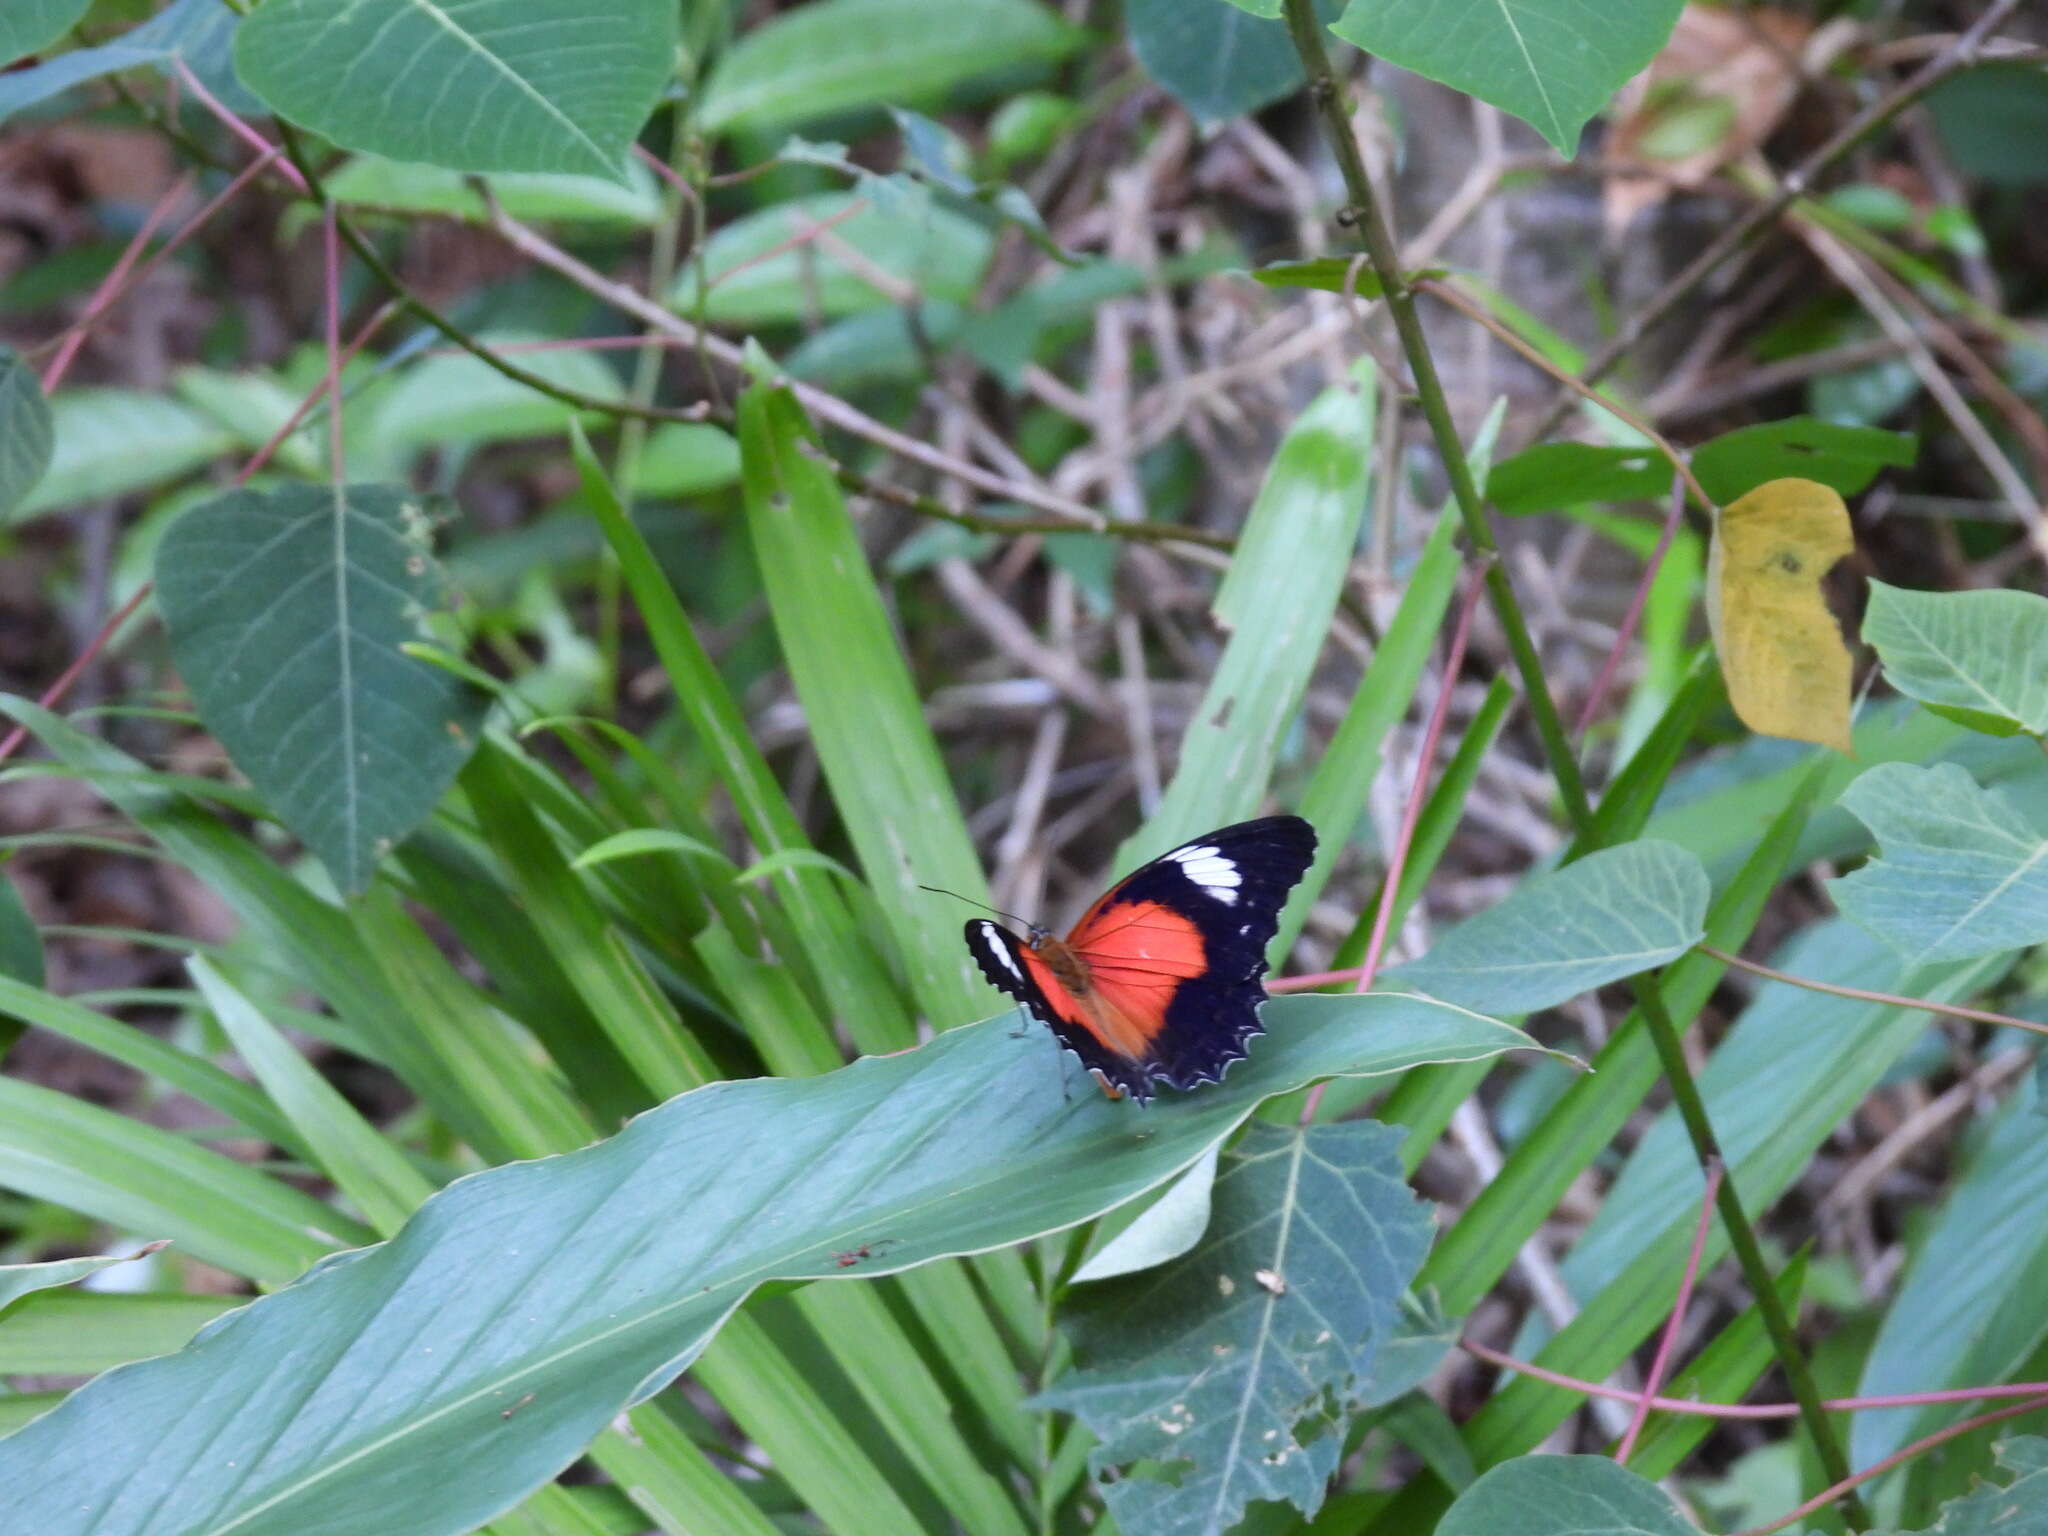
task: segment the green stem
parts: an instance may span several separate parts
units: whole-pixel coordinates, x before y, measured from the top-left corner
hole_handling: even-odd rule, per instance
[[[1577,763],[1506,570],[1494,556],[1498,547],[1471,472],[1389,227],[1375,196],[1351,127],[1348,95],[1332,67],[1311,0],[1284,0],[1285,18],[1323,127],[1350,198],[1347,214],[1382,288],[1475,559],[1488,560],[1487,593],[1519,674],[1545,754],[1582,852],[1591,852],[1602,841]],[[1830,1482],[1846,1482],[1849,1468],[1732,1177],[1721,1180],[1715,1204]],[[1652,978],[1637,977],[1632,988],[1701,1168],[1732,1165],[1722,1152],[1675,1026]],[[1843,1497],[1843,1515],[1853,1529],[1867,1529],[1869,1518],[1852,1492]]]

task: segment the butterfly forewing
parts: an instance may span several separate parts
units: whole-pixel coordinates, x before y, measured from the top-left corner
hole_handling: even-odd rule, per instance
[[[1074,927],[1064,945],[1086,974],[1081,997],[1065,987],[1039,952],[991,922],[968,923],[968,941],[989,980],[1022,1001],[1093,1071],[1141,1100],[1160,1082],[1182,1089],[1218,1079],[1258,1030],[1265,956],[1287,896],[1314,857],[1315,833],[1301,818],[1280,815],[1226,827],[1184,844],[1137,870],[1098,900]]]

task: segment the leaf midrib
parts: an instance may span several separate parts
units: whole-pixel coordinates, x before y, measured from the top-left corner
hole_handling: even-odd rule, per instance
[[[611,169],[611,163],[604,151],[586,131],[552,102],[510,64],[457,22],[432,0],[407,0],[410,4],[476,54],[559,124],[585,148],[601,166]]]

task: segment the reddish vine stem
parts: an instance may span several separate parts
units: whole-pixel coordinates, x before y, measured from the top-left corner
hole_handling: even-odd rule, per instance
[[[211,92],[189,67],[182,57],[175,57],[174,62],[180,78],[196,99],[232,133],[263,156],[276,156],[281,152],[269,143],[261,134]],[[280,159],[277,163],[281,172],[301,195],[311,195],[304,174],[288,159]]]
[[[41,378],[41,389],[46,396],[54,392],[74,361],[92,324],[97,321],[111,304],[153,235],[173,208],[191,190],[194,178],[189,172],[180,177],[157,201],[106,277],[91,295],[80,318],[65,334],[55,356]]]
[[[1683,484],[1674,484],[1665,521],[1612,645],[1590,690],[1574,730],[1582,745],[1585,734],[1600,712],[1624,654],[1633,638],[1647,604],[1648,597],[1683,519],[1686,494]]]
[[[330,199],[323,209],[323,265],[327,362],[326,393],[329,404],[329,446],[331,483],[338,488],[346,479],[343,441],[342,352],[339,333],[340,319],[340,264],[336,206]]]
[[[2048,1381],[1958,1388],[1908,1394],[1822,1399],[1822,1406],[1833,1413],[1967,1402],[2005,1398],[2048,1399]],[[1512,1356],[1469,1339],[1461,1339],[1458,1347],[1474,1358],[1512,1372],[1590,1396],[1635,1403],[1641,1395],[1637,1392],[1573,1377]],[[1797,1418],[1802,1406],[1794,1401],[1756,1404],[1721,1404],[1694,1399],[1657,1396],[1651,1400],[1652,1410],[1697,1417],[1765,1421]]]
[[[1631,1419],[1614,1457],[1618,1464],[1625,1466],[1634,1450],[1660,1386],[1665,1378],[1698,1276],[1725,1166],[1717,1159],[1707,1169],[1706,1189],[1689,1255],[1671,1313]]]
[[[1477,605],[1484,592],[1485,572],[1493,557],[1489,555],[1474,561],[1469,570],[1444,666],[1442,682],[1420,746],[1414,778],[1385,876],[1364,965],[1357,970],[1356,992],[1368,992],[1380,961],[1389,924],[1426,795],[1430,775],[1447,719],[1449,705],[1465,654]],[[1327,1083],[1316,1083],[1304,1101],[1299,1122],[1303,1127],[1313,1123]]]
[[[1770,1536],[1852,1492],[1858,1486],[1945,1442],[1990,1424],[2020,1416],[2048,1406],[2048,1394],[2022,1403],[1973,1417],[1924,1437],[1886,1458],[1840,1481],[1770,1524],[1739,1532],[1736,1536]]]

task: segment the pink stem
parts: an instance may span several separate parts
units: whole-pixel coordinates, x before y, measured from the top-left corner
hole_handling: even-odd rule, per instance
[[[155,204],[113,268],[90,297],[82,315],[66,336],[41,380],[44,395],[52,394],[75,359],[90,326],[110,304],[154,233],[173,208],[191,190],[192,178],[189,173],[178,179]]]
[[[1682,482],[1674,485],[1669,509],[1659,537],[1609,652],[1588,696],[1574,732],[1581,738],[1599,713],[1619,667],[1621,659],[1634,635],[1646,605],[1648,596],[1683,518],[1687,487]]]
[[[44,709],[54,708],[127,620],[137,611],[153,590],[153,583],[145,582],[102,626],[82,650],[42,695],[38,701]],[[0,762],[4,762],[19,748],[27,734],[27,727],[18,723],[0,743]]]
[[[1380,959],[1391,914],[1418,823],[1430,775],[1448,713],[1449,704],[1465,652],[1478,599],[1483,589],[1484,565],[1475,565],[1468,576],[1444,669],[1442,685],[1425,732],[1410,793],[1384,882],[1364,964],[1357,972],[1357,993],[1368,992]],[[1299,1125],[1311,1125],[1327,1087],[1327,1081],[1314,1084],[1303,1103]],[[1291,987],[1298,988],[1349,973],[1326,973],[1322,978],[1291,978]]]
[[[2048,1395],[2048,1381],[1958,1388],[1927,1392],[1824,1400],[1822,1406],[1830,1411],[1857,1411],[2019,1397],[2038,1398]],[[1467,1353],[1492,1365],[1591,1396],[1634,1403],[1641,1397],[1638,1392],[1572,1377],[1519,1359],[1467,1339],[1458,1345]],[[1771,1420],[1797,1418],[1803,1410],[1797,1403],[1719,1404],[1692,1399],[1657,1396],[1650,1401],[1653,1410],[1695,1416],[1736,1420]]]
[[[2048,1396],[2039,1396],[2034,1400],[1978,1415],[1931,1434],[1827,1489],[1770,1524],[1740,1532],[1736,1536],[1768,1536],[1825,1507],[1856,1487],[1877,1477],[1910,1459],[1947,1441],[1993,1423],[2020,1416],[2048,1406]]]
[[[1271,979],[1266,982],[1267,992],[1287,992],[1310,989],[1342,981],[1355,981],[1364,974],[1363,966],[1320,973],[1312,973]]]
[[[190,69],[180,56],[174,60],[179,77],[201,103],[234,134],[262,154],[275,154],[279,152],[264,137],[211,93]],[[279,160],[279,169],[302,195],[309,193],[308,185],[297,167],[288,160]]]
[[[1650,1406],[1665,1378],[1698,1275],[1713,1214],[1714,1203],[1724,1174],[1723,1164],[1716,1157],[1708,1168],[1706,1190],[1691,1249],[1673,1308],[1631,1421],[1615,1453],[1616,1463],[1625,1466],[1635,1447],[1650,1411]]]
[[[1384,882],[1367,952],[1355,989],[1359,994],[1369,991],[1379,965],[1398,892],[1427,793],[1431,770],[1447,719],[1451,699],[1467,645],[1478,600],[1483,590],[1483,567],[1476,566],[1468,576],[1443,673],[1443,681],[1423,738],[1415,775]]]
[[[687,199],[694,201],[696,195],[694,190],[672,166],[643,146],[635,144],[634,154],[658,176],[666,181]]]
[[[302,399],[289,418],[237,473],[232,483],[237,488],[245,484],[275,453],[281,445],[298,427],[320,401],[328,396],[330,384],[324,377],[318,386]],[[399,310],[399,300],[386,301],[342,351],[340,362],[343,368]]]
[[[345,481],[343,438],[343,402],[341,388],[341,345],[339,335],[340,318],[338,217],[336,206],[330,199],[324,206],[323,229],[326,344],[327,348],[327,394],[329,401],[330,472],[332,484],[339,486]]]

